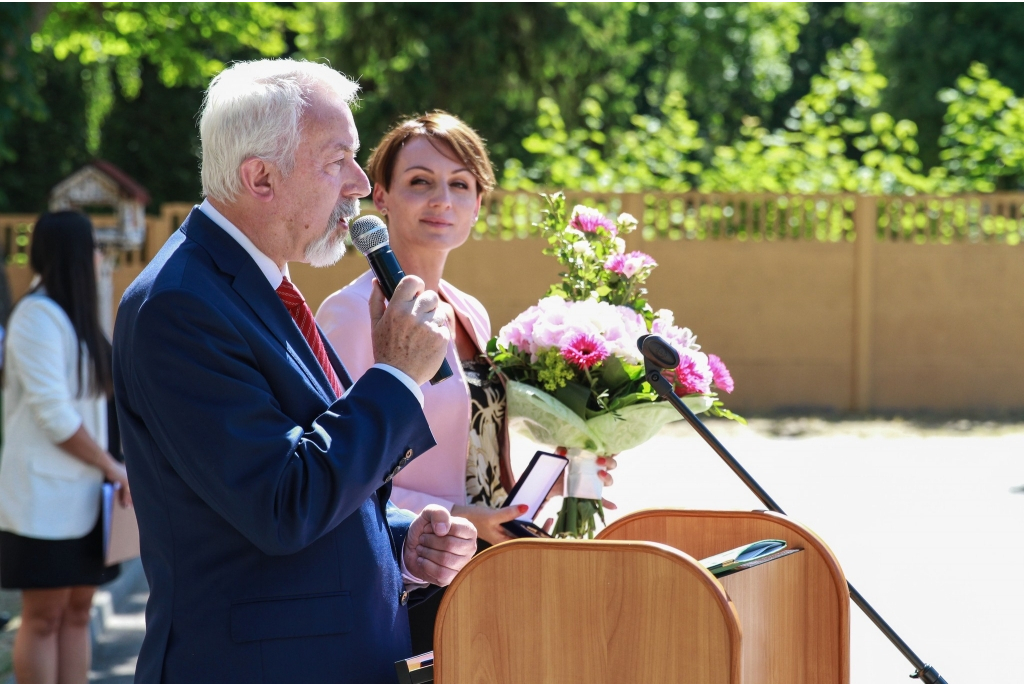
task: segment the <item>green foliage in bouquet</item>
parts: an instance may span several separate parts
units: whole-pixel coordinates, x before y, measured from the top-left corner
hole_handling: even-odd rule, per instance
[[[655,316],[646,299],[647,290],[642,286],[657,263],[651,258],[641,253],[625,254],[625,244],[622,236],[634,231],[638,222],[631,214],[623,213],[614,221],[607,218],[598,210],[580,206],[575,208],[571,217],[566,220],[565,197],[561,192],[544,196],[549,206],[543,211],[539,228],[550,246],[543,253],[554,256],[568,270],[560,274],[562,281],[550,287],[546,296],[557,296],[569,300],[580,301],[589,299],[634,309],[649,325]],[[630,257],[636,260],[631,269],[625,265]]]
[[[627,364],[613,356],[589,369],[576,369],[567,362],[556,347],[539,354],[536,361],[530,361],[530,352],[521,350],[514,345],[500,349],[495,338],[489,342],[487,353],[499,369],[511,380],[545,390],[585,421],[609,413],[614,413],[639,402],[653,402],[659,398],[644,378],[643,364]]]

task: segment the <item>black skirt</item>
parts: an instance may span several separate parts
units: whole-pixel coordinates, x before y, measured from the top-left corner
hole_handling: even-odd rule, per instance
[[[50,540],[27,537],[6,531],[0,531],[0,586],[4,589],[44,589],[83,586],[99,586],[114,579],[119,575],[120,565],[105,566],[103,556],[102,515],[92,530],[85,537],[74,539]]]

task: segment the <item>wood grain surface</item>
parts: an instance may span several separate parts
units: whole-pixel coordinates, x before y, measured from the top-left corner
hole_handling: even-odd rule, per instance
[[[482,682],[594,683],[739,682],[741,635],[735,611],[720,584],[691,557],[665,545],[643,542],[519,540],[494,546],[473,559],[452,584],[441,603],[435,627],[435,683]]]
[[[699,559],[762,539],[783,539],[790,548],[803,548],[803,552],[722,578],[721,583],[736,608],[743,631],[742,682],[793,683],[849,683],[849,596],[846,581],[838,562],[825,543],[808,529],[784,516],[768,512],[649,510],[628,515],[609,525],[597,537],[603,540],[645,540],[669,545]]]

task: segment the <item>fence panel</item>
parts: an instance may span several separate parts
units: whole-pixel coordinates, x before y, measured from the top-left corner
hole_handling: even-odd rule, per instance
[[[958,242],[1019,245],[1024,234],[1024,193],[995,193],[986,195],[886,197],[878,197],[878,221],[879,239],[888,242],[923,244],[950,244]]]

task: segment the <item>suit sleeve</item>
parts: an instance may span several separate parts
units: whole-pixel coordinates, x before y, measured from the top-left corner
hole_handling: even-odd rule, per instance
[[[233,525],[247,539],[267,554],[289,554],[300,550],[337,526],[388,480],[396,466],[411,451],[415,456],[435,445],[425,418],[414,396],[389,373],[373,369],[308,426],[300,426],[282,410],[247,343],[231,322],[200,296],[184,290],[168,290],[151,297],[139,310],[130,351],[130,398],[160,450],[197,495]],[[282,352],[280,365],[292,363]]]

